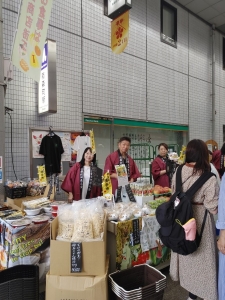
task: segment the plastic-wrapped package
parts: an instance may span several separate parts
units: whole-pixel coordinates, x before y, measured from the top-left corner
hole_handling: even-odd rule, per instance
[[[107,218],[108,221],[118,221],[119,215],[118,211],[114,210],[116,209],[112,207],[107,207],[106,206],[105,211]]]
[[[88,206],[89,209],[92,221],[93,229],[93,236],[96,240],[96,238],[100,238],[102,233],[104,230],[104,211],[100,202],[98,201],[92,201],[94,202],[90,203],[89,208]]]
[[[88,210],[86,209],[81,209],[75,212],[74,227],[73,235],[71,239],[71,241],[75,242],[79,242],[86,241],[90,240],[94,238],[93,231],[92,221],[91,216]]]
[[[72,205],[67,204],[66,205],[60,206],[58,208],[58,233],[56,239],[59,240],[65,240],[70,241],[73,235],[74,229],[74,211],[71,206]]]

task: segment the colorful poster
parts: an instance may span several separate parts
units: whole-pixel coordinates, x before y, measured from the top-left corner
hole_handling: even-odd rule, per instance
[[[112,51],[116,54],[119,54],[123,52],[127,46],[129,37],[129,11],[128,11],[123,14],[111,22],[111,47]]]
[[[42,139],[47,133],[46,131],[35,131],[33,132],[32,133],[32,148],[33,158],[43,158],[44,156],[39,154],[40,147]]]
[[[47,34],[48,25],[50,17],[53,0],[23,0],[21,5],[18,26],[16,34],[13,48],[12,61],[15,66],[21,71],[31,78],[38,82],[39,82],[40,78],[40,74],[42,62],[42,56]]]

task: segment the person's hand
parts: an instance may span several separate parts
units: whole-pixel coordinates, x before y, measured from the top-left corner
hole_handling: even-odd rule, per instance
[[[68,203],[72,203],[73,201],[73,195],[70,191],[68,197]]]
[[[217,245],[218,249],[221,253],[225,255],[225,231],[224,229],[222,230],[221,228],[220,233],[219,240],[217,241]]]
[[[129,183],[133,183],[134,181],[134,179],[132,177],[129,182]]]
[[[118,179],[117,173],[113,173],[109,176],[112,178]]]
[[[166,175],[166,170],[161,170],[160,172],[160,176],[164,175],[165,173]]]

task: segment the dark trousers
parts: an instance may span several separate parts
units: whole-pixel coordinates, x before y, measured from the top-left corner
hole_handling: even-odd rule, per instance
[[[189,297],[194,300],[195,299],[197,299],[197,296],[189,292]]]

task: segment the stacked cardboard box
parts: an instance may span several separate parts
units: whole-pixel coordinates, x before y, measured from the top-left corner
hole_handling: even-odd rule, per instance
[[[106,239],[107,225],[105,220],[103,240],[101,240],[90,242],[81,242],[81,249],[82,254],[81,265],[81,269],[79,273],[73,268],[72,245],[70,242],[60,241],[56,240],[58,224],[58,217],[51,224],[50,258],[50,270],[46,278],[46,300],[51,300],[74,299],[78,300],[82,299],[89,300],[107,300],[108,291],[107,287],[108,285],[107,278],[109,263],[109,258],[106,259]]]

